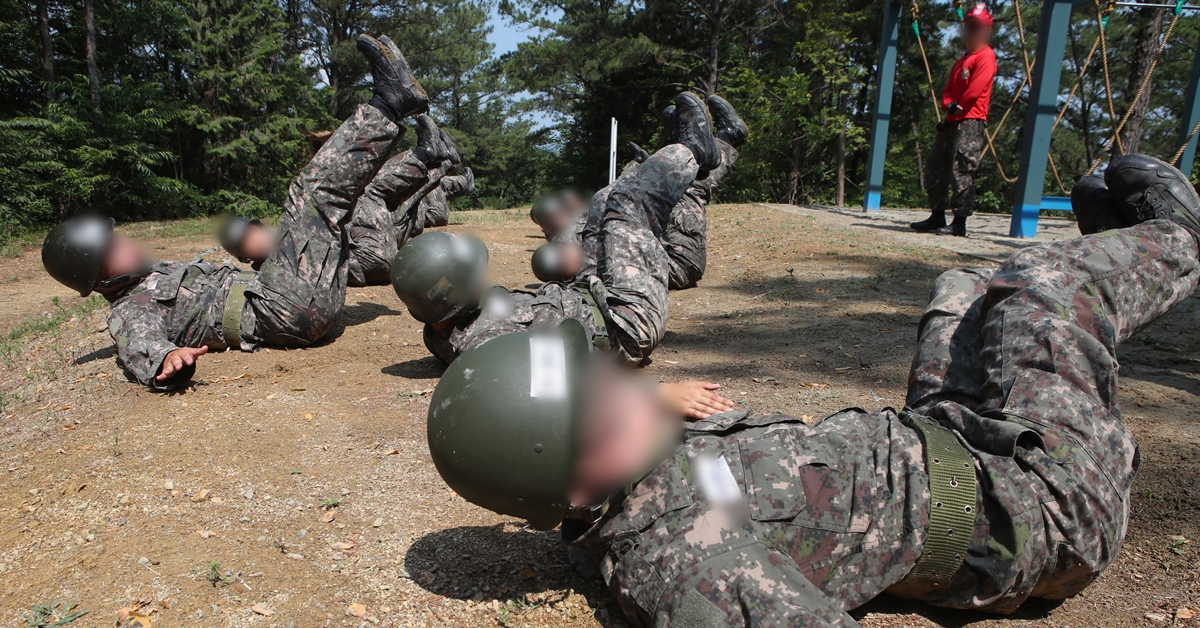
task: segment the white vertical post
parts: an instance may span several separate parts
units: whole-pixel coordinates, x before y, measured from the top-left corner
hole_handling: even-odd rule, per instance
[[[618,126],[616,118],[614,116],[611,120],[610,162],[609,167],[609,182],[610,186],[614,182],[616,177],[617,143],[617,130]]]

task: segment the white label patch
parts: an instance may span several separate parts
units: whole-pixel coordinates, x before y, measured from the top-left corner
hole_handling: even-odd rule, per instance
[[[535,336],[530,338],[530,398],[565,399],[567,396],[567,376],[564,344],[561,338],[553,337],[539,337]]]
[[[694,476],[706,498],[714,504],[727,505],[741,500],[741,491],[724,456],[716,458],[709,456],[701,456],[697,458],[694,467]]]

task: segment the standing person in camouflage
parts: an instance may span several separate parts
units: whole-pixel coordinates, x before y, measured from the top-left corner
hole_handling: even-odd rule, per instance
[[[930,218],[909,225],[916,231],[958,236],[966,236],[966,220],[972,214],[975,191],[974,179],[979,169],[986,142],[986,124],[993,82],[996,71],[996,56],[989,44],[993,20],[985,4],[979,3],[963,19],[961,34],[967,51],[953,66],[942,95],[942,107],[947,113],[945,120],[938,123],[938,132],[930,153],[925,173],[925,187],[932,211]],[[954,212],[953,223],[946,224],[945,213],[948,209]],[[953,194],[947,199],[948,188]]]
[[[444,375],[430,402],[428,435],[433,461],[451,488],[471,502],[549,529],[562,521],[566,540],[592,554],[629,619],[636,625],[735,626],[855,626],[847,612],[883,592],[954,608],[1010,613],[1029,597],[1060,599],[1076,595],[1097,578],[1118,554],[1128,524],[1130,488],[1141,461],[1137,443],[1122,423],[1117,400],[1117,346],[1192,293],[1200,279],[1200,199],[1184,175],[1163,162],[1137,155],[1115,159],[1104,175],[1111,204],[1089,209],[1134,226],[1021,250],[994,271],[950,271],[939,278],[919,328],[905,411],[844,409],[813,427],[786,415],[754,417],[730,412],[685,426],[671,419],[630,375],[589,364],[586,334],[568,322],[554,332],[510,334],[466,352]]]
[[[695,95],[684,92],[677,97],[679,142],[668,146],[597,195],[606,199],[593,216],[598,225],[589,240],[594,251],[589,269],[570,286],[554,282],[542,286],[536,295],[499,289],[486,291],[479,285],[487,262],[486,249],[451,234],[424,234],[401,249],[392,264],[393,288],[415,318],[425,323],[425,342],[432,352],[449,364],[464,350],[503,333],[555,324],[569,317],[581,320],[597,344],[609,348],[633,365],[646,360],[665,334],[668,304],[669,261],[661,239],[670,222],[671,211],[700,172],[719,168],[721,156],[702,102]]]
[[[353,287],[388,284],[390,280],[390,264],[399,247],[412,236],[420,233],[424,219],[417,214],[418,193],[441,176],[442,166],[458,155],[446,135],[428,116],[423,114],[416,118],[418,141],[414,149],[401,152],[387,160],[358,199],[348,230],[350,240],[347,285]],[[275,247],[274,239],[260,221],[236,216],[228,218],[220,230],[219,239],[224,249],[232,256],[258,270],[270,256]]]
[[[671,211],[668,223],[660,236],[669,264],[669,289],[678,290],[694,287],[703,276],[706,266],[706,209],[713,193],[738,158],[737,148],[748,138],[748,129],[731,105],[720,96],[712,95],[705,100],[712,117],[716,142],[721,157],[719,166],[693,181]],[[607,197],[607,188],[594,196],[585,220],[575,228],[547,238],[552,241],[538,250],[544,249],[542,264],[535,264],[535,275],[572,277],[581,272],[589,272],[597,254],[595,236],[602,217]],[[583,266],[551,267],[544,260],[571,260],[578,256],[564,250],[576,246],[583,246]],[[649,159],[649,154],[631,142],[636,157],[622,172],[622,178],[637,172],[637,164]],[[669,144],[675,124],[675,106],[670,106],[664,113],[664,136]]]
[[[70,219],[50,230],[42,250],[43,264],[51,276],[85,296],[94,290],[110,301],[109,331],[116,342],[120,362],[140,383],[162,390],[184,386],[194,373],[197,358],[210,350],[233,348],[252,350],[260,346],[305,347],[317,341],[333,327],[343,308],[347,278],[349,237],[347,231],[358,198],[384,162],[401,133],[400,120],[427,110],[427,97],[398,48],[388,39],[361,35],[356,46],[370,63],[375,82],[373,98],[344,122],[290,186],[274,251],[257,273],[203,263],[161,262],[153,264],[134,243],[113,231],[113,220],[91,216]]]

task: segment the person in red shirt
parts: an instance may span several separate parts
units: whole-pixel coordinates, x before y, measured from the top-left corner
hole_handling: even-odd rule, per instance
[[[965,16],[962,26],[962,39],[967,51],[954,65],[942,95],[942,106],[947,118],[938,124],[938,133],[928,161],[924,182],[932,211],[930,218],[910,225],[916,231],[961,236],[966,236],[966,219],[971,215],[975,193],[974,179],[980,165],[986,141],[986,123],[996,65],[996,55],[989,45],[993,20],[986,6],[980,2]],[[954,221],[947,225],[945,215],[948,208],[954,212]]]

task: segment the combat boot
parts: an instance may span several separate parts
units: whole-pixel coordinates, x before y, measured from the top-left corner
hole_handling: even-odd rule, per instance
[[[673,104],[665,108],[662,112],[660,117],[662,124],[662,130],[660,134],[660,147],[679,142],[678,135],[678,127],[676,115],[676,106]]]
[[[721,156],[714,137],[707,110],[698,97],[690,92],[681,92],[675,100],[677,122],[678,142],[691,150],[702,172],[710,171],[721,164]]]
[[[1122,219],[1112,192],[1108,189],[1102,177],[1090,174],[1076,182],[1070,193],[1071,205],[1077,219],[1077,226],[1083,236],[1128,226]]]
[[[910,228],[915,231],[924,233],[931,232],[946,226],[945,212],[934,210],[929,218],[921,221],[910,223]]]
[[[718,95],[711,95],[705,100],[713,120],[715,137],[735,148],[743,144],[748,136],[748,127],[738,115],[730,103]]]
[[[1155,219],[1165,219],[1175,221],[1200,239],[1200,197],[1186,175],[1166,162],[1144,155],[1124,155],[1111,161],[1105,173],[1105,181],[1115,200],[1118,211],[1126,224],[1133,225]]]
[[[415,157],[428,167],[432,167],[446,160],[451,158],[449,146],[443,141],[442,132],[428,115],[422,114],[416,117],[417,147],[412,151]]]
[[[644,163],[650,156],[650,154],[636,143],[634,142],[628,142],[626,146],[633,154],[633,160],[637,163]]]
[[[966,237],[966,217],[956,216],[950,224],[933,230],[933,233],[940,235],[948,235],[960,237]]]
[[[389,38],[384,35],[377,39],[363,33],[357,40],[357,48],[371,65],[374,82],[374,94],[368,104],[379,110],[394,122],[410,116],[422,113],[428,110],[428,98],[426,92],[417,80],[401,52]]]

